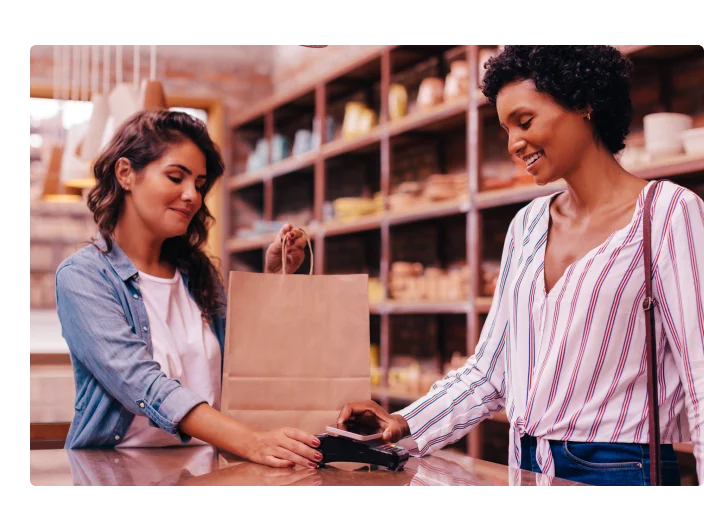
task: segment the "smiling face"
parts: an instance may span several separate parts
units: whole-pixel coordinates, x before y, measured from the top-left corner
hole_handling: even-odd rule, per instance
[[[587,148],[595,143],[592,128],[585,117],[587,112],[570,111],[564,108],[550,95],[537,91],[533,80],[523,80],[507,84],[499,91],[496,101],[497,110],[501,126],[508,134],[508,149],[511,155],[521,157],[526,163],[528,172],[533,175],[537,185],[544,185],[567,176],[577,167]]]
[[[126,200],[125,207],[133,209],[128,214],[138,217],[148,230],[158,237],[165,239],[183,235],[187,230],[192,218],[202,206],[203,200],[201,189],[206,182],[206,158],[200,149],[191,141],[186,140],[170,146],[160,158],[147,165],[138,173],[133,170],[126,159],[122,158],[116,163],[116,173],[121,185],[127,189],[130,199]]]

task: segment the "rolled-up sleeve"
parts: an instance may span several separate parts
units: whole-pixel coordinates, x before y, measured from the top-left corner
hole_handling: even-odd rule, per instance
[[[62,333],[73,356],[92,374],[108,393],[134,414],[147,416],[150,421],[168,434],[177,435],[181,442],[187,442],[191,438],[178,430],[179,421],[193,408],[206,400],[162,372],[159,365],[148,352],[147,344],[130,326],[118,297],[118,292],[95,270],[87,269],[80,264],[74,262],[65,265],[56,272],[56,292],[57,310],[62,328]]]
[[[515,218],[505,238],[499,282],[494,295],[492,305],[474,353],[461,369],[451,371],[441,380],[434,384],[428,394],[397,413],[404,417],[408,424],[415,447],[406,438],[404,444],[414,456],[427,455],[461,438],[473,427],[492,414],[505,408],[505,356],[508,345],[508,325],[510,309],[504,291],[515,266],[514,260]]]

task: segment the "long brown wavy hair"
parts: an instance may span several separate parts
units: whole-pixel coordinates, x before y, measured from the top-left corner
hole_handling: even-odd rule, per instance
[[[120,158],[127,158],[136,172],[162,157],[170,146],[189,140],[199,147],[206,159],[206,182],[199,188],[203,199],[202,205],[191,221],[184,235],[167,239],[162,245],[161,259],[173,265],[189,277],[189,288],[206,321],[210,321],[213,314],[223,310],[222,279],[216,267],[202,249],[214,220],[205,203],[205,198],[214,184],[224,171],[224,162],[217,146],[213,143],[203,122],[185,113],[163,110],[148,110],[137,113],[122,125],[96,161],[93,170],[97,183],[88,196],[87,203],[106,245],[106,252],[111,252],[114,241],[114,232],[125,201],[125,191],[118,182],[115,172],[115,165]]]

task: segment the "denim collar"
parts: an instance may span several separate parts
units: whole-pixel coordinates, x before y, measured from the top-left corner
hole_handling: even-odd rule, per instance
[[[112,251],[104,253],[106,258],[119,277],[124,281],[138,277],[138,270],[117,243],[113,239],[112,244]],[[106,242],[102,236],[98,236],[95,243],[102,251],[106,251]],[[180,270],[184,282],[187,288],[189,283],[188,273],[182,270]]]

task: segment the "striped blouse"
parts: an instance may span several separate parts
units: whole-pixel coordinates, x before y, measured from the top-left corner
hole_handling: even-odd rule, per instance
[[[498,285],[475,352],[462,369],[450,372],[423,397],[399,412],[410,426],[416,456],[428,454],[462,437],[475,425],[493,413],[505,410],[510,423],[509,466],[520,467],[521,453],[520,437],[527,433],[538,438],[537,460],[544,475],[555,476],[549,440],[593,442],[648,443],[645,332],[645,312],[641,307],[645,294],[643,260],[642,209],[650,182],[639,196],[631,222],[568,267],[550,292],[546,294],[543,269],[549,222],[549,206],[554,195],[535,199],[514,217],[505,239]],[[653,288],[656,301],[656,338],[659,373],[659,403],[662,444],[693,440],[700,484],[704,478],[704,203],[695,193],[668,181],[658,183],[652,207]]]

